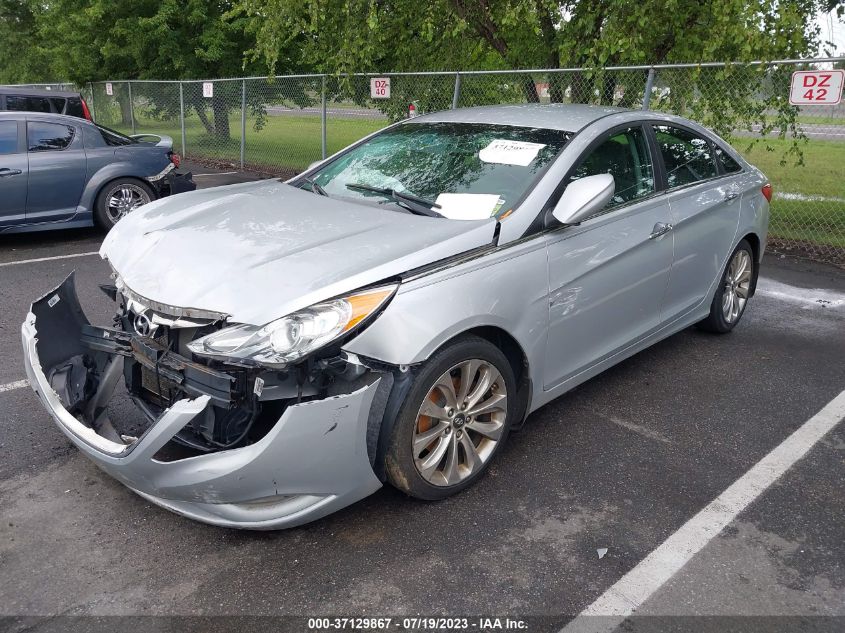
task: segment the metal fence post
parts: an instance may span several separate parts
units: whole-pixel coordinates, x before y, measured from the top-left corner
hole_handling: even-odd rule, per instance
[[[246,81],[244,78],[242,81],[241,110],[241,133],[240,156],[240,167],[243,171],[245,162],[245,144],[246,122]]]
[[[132,93],[132,86],[131,81],[128,82],[128,92],[130,115],[132,135],[136,134],[136,123],[134,113],[134,105]]]
[[[326,77],[324,74],[322,77],[321,104],[321,156],[323,160],[327,157],[327,110],[326,87]]]
[[[95,105],[93,82],[89,82],[89,87],[91,99],[90,109],[90,113],[92,121],[96,122]]]
[[[461,74],[456,71],[455,78],[453,95],[452,104],[452,109],[457,109],[458,107],[461,91]]]
[[[187,157],[186,148],[185,114],[183,82],[179,80],[180,117],[181,140],[182,146],[182,155]]]
[[[655,69],[653,68],[649,68],[647,78],[643,99],[642,106],[642,110],[648,110],[650,104],[651,94],[653,86],[655,74]]]

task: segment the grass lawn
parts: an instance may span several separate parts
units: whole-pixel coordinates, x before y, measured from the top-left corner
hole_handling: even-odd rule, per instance
[[[830,126],[845,126],[845,115],[838,113],[835,116],[831,115],[830,116],[818,115],[799,115],[798,119],[799,123]]]
[[[770,178],[776,196],[772,199],[770,232],[773,237],[799,240],[845,248],[845,142],[813,140],[800,145],[803,155],[804,165],[796,165],[795,155],[784,156],[792,141],[776,139],[767,141],[770,151],[762,141],[748,150],[748,139],[738,139],[733,144],[750,162],[762,170]],[[812,196],[826,199],[799,199]],[[785,157],[786,165],[780,164]],[[789,194],[799,194],[795,198]]]
[[[321,123],[319,115],[294,115],[266,116],[264,127],[256,132],[254,126],[255,118],[247,117],[246,131],[245,162],[254,165],[266,165],[278,168],[302,170],[314,161],[321,159]],[[209,158],[228,161],[238,165],[240,158],[240,115],[230,116],[230,139],[223,139],[209,135],[202,124],[196,116],[186,117],[186,148],[181,151],[188,158]],[[331,154],[359,139],[387,125],[386,120],[363,117],[346,119],[329,117],[327,121],[327,153]],[[172,136],[177,150],[181,148],[181,132],[178,120],[164,121],[140,118],[136,122],[136,133],[152,132]],[[113,126],[126,134],[132,131],[125,126]]]

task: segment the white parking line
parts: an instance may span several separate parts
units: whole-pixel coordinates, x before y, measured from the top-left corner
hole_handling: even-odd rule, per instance
[[[818,288],[813,289],[801,288],[766,278],[760,277],[758,281],[756,292],[763,296],[798,304],[806,308],[814,307],[841,308],[845,307],[845,294]]]
[[[215,176],[230,175],[242,173],[238,171],[232,171],[228,172],[207,173],[193,174],[193,178],[194,177]]]
[[[24,264],[55,260],[83,257],[87,256],[98,255],[99,251],[92,251],[94,252],[89,252],[70,254],[22,260],[0,263],[0,267],[10,266]]]
[[[14,390],[22,388],[29,386],[28,380],[19,380],[14,382],[0,385],[0,393]]]
[[[845,390],[807,421],[714,500],[687,522],[562,629],[562,633],[614,631],[624,619],[632,614],[728,525],[746,508],[777,480],[845,417]],[[584,616],[606,616],[601,618]]]

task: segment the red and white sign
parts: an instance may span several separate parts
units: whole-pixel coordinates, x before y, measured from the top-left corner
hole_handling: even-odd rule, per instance
[[[208,98],[213,98],[214,86],[213,82],[203,82],[202,90],[203,92],[203,97]]]
[[[829,70],[827,71],[795,71],[792,76],[790,91],[790,105],[834,105],[840,102],[845,81],[845,70]]]
[[[110,81],[105,84],[105,89],[106,95],[111,96],[113,96],[113,85]]]
[[[371,98],[376,99],[386,99],[390,98],[390,78],[371,78],[370,86],[371,90]]]

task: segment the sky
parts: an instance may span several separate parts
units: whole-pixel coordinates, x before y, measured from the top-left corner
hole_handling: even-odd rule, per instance
[[[845,56],[845,24],[837,17],[835,9],[828,14],[822,14],[818,15],[816,20],[821,29],[821,39],[824,41],[832,41],[835,46],[834,56]]]

